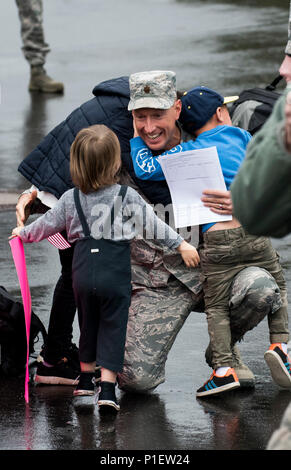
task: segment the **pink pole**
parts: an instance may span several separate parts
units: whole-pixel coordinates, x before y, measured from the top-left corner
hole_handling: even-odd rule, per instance
[[[20,286],[23,303],[24,310],[26,331],[27,347],[26,369],[25,382],[25,400],[27,404],[29,401],[29,390],[28,386],[29,380],[29,370],[28,366],[29,362],[29,341],[30,335],[31,313],[31,297],[27,274],[26,263],[24,249],[22,241],[19,237],[13,237],[9,242],[17,273]]]

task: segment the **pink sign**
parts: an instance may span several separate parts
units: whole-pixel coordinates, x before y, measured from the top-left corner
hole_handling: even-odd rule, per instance
[[[26,371],[25,380],[25,400],[27,404],[29,401],[29,391],[28,387],[29,379],[29,370],[28,366],[29,362],[29,341],[30,335],[31,313],[31,297],[27,274],[26,263],[24,249],[22,240],[18,237],[13,237],[9,242],[11,249],[13,258],[17,273],[20,286],[23,303],[24,310],[26,331],[27,347]]]

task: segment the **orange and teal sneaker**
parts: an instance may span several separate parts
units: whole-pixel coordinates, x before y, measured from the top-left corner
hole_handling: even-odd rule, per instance
[[[287,388],[291,389],[291,371],[290,369],[291,365],[291,361],[289,356],[283,351],[281,343],[273,343],[265,353],[264,357],[270,369],[272,377],[275,383],[283,388]]]
[[[235,388],[240,387],[240,383],[234,369],[230,368],[224,376],[217,376],[214,370],[209,380],[201,387],[197,390],[196,395],[198,397],[202,397],[209,396],[229,391]]]

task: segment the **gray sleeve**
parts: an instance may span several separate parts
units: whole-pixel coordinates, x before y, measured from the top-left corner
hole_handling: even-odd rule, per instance
[[[133,189],[129,187],[125,201],[125,212],[128,216],[132,216],[134,213],[134,220],[136,232],[136,236],[140,238],[142,237],[149,240],[154,239],[171,249],[176,249],[181,244],[184,239],[174,230],[156,215],[151,205],[145,202],[143,198]]]
[[[46,212],[46,213],[30,224],[26,226],[21,230],[20,235],[21,239],[26,243],[38,242],[65,229],[66,225],[65,193],[59,200],[54,207]]]

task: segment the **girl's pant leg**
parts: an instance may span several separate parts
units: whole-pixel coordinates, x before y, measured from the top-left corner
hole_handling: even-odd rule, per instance
[[[77,304],[78,312],[78,316],[80,332],[79,345],[79,358],[81,362],[90,363],[96,361],[96,346],[99,324],[99,307],[97,299],[89,293],[84,295],[83,291],[81,295],[75,292]]]
[[[126,292],[123,294],[110,297],[102,298],[100,304],[100,321],[97,335],[96,352],[96,359],[98,364],[107,369],[114,372],[122,372],[124,361],[124,354],[126,334],[127,327],[128,313],[130,302],[131,289],[128,289],[128,293]]]

